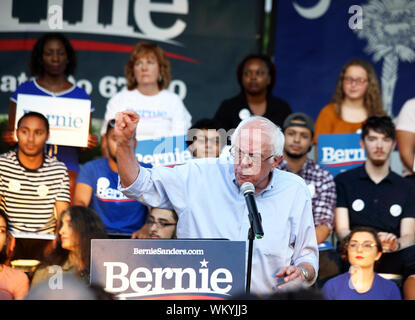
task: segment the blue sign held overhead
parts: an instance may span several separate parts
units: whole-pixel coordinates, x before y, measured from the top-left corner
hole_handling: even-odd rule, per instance
[[[213,240],[147,240],[130,239],[126,240],[116,239],[94,240],[91,245],[91,283],[100,284],[107,291],[117,295],[118,299],[227,299],[232,296],[243,293],[245,289],[245,242],[241,241]]]
[[[361,135],[359,134],[353,133],[351,134],[322,134],[318,136],[317,149],[318,147],[318,164],[326,169],[334,176],[344,171],[354,168],[363,164],[367,158],[365,152],[361,147],[359,142]]]
[[[186,136],[174,136],[172,137],[168,137],[152,140],[145,140],[139,141],[135,150],[138,161],[146,164],[150,164],[154,167],[161,166],[168,166],[185,163],[188,160],[192,158],[191,152],[187,149],[186,140]]]

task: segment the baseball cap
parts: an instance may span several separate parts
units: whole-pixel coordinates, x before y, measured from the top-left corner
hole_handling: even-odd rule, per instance
[[[304,127],[307,128],[314,134],[314,121],[311,117],[304,113],[300,112],[296,112],[289,115],[285,120],[283,124],[283,129],[284,131],[287,127],[294,126]],[[303,123],[305,124],[295,122],[293,121],[298,120],[306,123]]]

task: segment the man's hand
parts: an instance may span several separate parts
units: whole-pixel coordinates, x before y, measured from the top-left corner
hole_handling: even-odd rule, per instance
[[[115,126],[114,130],[117,140],[117,144],[127,144],[135,141],[135,135],[136,130],[140,117],[136,112],[129,110],[121,112],[117,112],[115,118]]]
[[[142,228],[133,233],[131,238],[134,239],[148,239],[150,238],[149,233],[150,235],[150,225],[148,224],[144,224]]]
[[[16,138],[15,137],[15,131],[13,130],[7,130],[3,132],[2,137],[4,142],[9,146],[14,146],[17,142]]]

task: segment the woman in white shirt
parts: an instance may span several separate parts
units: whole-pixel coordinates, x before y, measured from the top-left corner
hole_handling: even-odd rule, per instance
[[[191,116],[179,96],[174,93],[167,90],[171,78],[170,71],[170,64],[163,51],[158,45],[141,42],[135,46],[125,67],[125,74],[127,81],[126,87],[110,99],[107,105],[104,121],[102,127],[101,134],[105,135],[105,130],[107,125],[107,121],[114,118],[116,113],[126,110],[133,110],[140,115],[140,126],[137,130],[136,136],[137,140],[143,140],[158,139],[163,137],[178,136],[185,135],[191,124]],[[105,146],[105,137],[103,140],[103,151]]]

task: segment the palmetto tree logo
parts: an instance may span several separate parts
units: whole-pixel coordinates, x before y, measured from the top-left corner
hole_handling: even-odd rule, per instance
[[[415,1],[411,0],[370,0],[368,4],[362,6],[363,12],[363,25],[361,29],[354,29],[358,37],[362,39],[367,39],[367,47],[364,49],[366,53],[373,54],[373,61],[377,62],[383,59],[381,79],[382,97],[385,110],[388,114],[392,116],[392,104],[395,87],[398,76],[398,68],[399,60],[406,62],[415,62]]]

